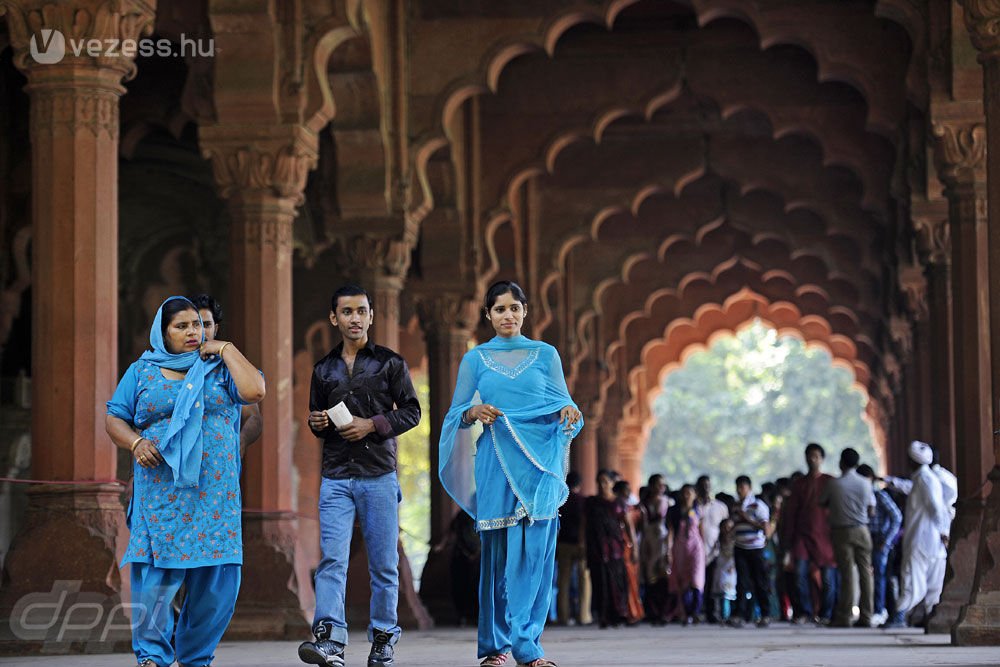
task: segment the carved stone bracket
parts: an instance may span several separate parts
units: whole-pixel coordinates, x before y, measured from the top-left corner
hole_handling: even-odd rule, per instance
[[[960,0],[964,10],[964,19],[973,44],[980,52],[980,61],[995,58],[1000,58],[1000,0]]]
[[[946,264],[950,262],[951,252],[951,234],[946,211],[941,217],[919,216],[913,215],[912,223],[916,234],[919,252],[931,264]]]
[[[202,128],[201,133],[202,151],[205,157],[211,159],[216,182],[223,197],[228,198],[239,192],[257,191],[292,200],[296,206],[304,201],[303,194],[309,171],[316,166],[318,159],[318,140],[316,134],[301,125],[287,125],[264,127],[250,127],[235,125],[218,125]]]
[[[900,287],[906,299],[907,307],[917,321],[922,321],[927,317],[929,310],[927,298],[927,279],[925,275],[923,266],[919,264],[908,264],[901,267],[898,278]],[[893,314],[889,328],[894,332],[892,337],[896,340],[896,320],[901,320],[909,329],[909,323]]]
[[[933,126],[935,163],[939,177],[946,187],[954,188],[961,184],[984,183],[986,179],[986,123],[978,121],[936,121]]]
[[[904,362],[908,361],[912,355],[913,347],[913,330],[911,322],[906,318],[895,314],[890,317],[889,328],[890,336],[900,352]],[[923,302],[926,316],[926,298]]]
[[[137,73],[133,57],[127,57],[120,47],[124,40],[136,40],[153,32],[157,0],[74,0],[70,2],[54,2],[50,0],[0,0],[0,14],[6,15],[11,42],[15,52],[15,63],[21,70],[30,71],[53,67],[56,62],[42,62],[35,54],[49,55],[52,49],[63,49],[64,57],[61,62],[72,64],[90,63],[99,68],[116,69],[127,81]],[[77,56],[73,47],[89,40],[99,40],[101,45],[100,56],[91,56],[84,47]]]

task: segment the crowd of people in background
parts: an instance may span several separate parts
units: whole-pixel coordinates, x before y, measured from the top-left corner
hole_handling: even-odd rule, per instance
[[[557,551],[557,622],[612,627],[646,622],[654,625],[716,623],[737,627],[753,624],[763,629],[775,621],[834,627],[902,627],[924,623],[941,596],[950,523],[957,494],[956,477],[938,464],[932,447],[916,440],[909,446],[910,475],[879,478],[871,466],[861,463],[858,452],[849,448],[840,453],[838,478],[821,471],[827,452],[815,442],[804,449],[807,470],[761,484],[756,492],[748,474],[735,478],[734,493],[714,492],[708,475],[672,491],[661,475],[655,474],[637,492],[614,470],[599,471],[596,496],[582,497],[580,474],[569,472],[570,497],[561,512]]]

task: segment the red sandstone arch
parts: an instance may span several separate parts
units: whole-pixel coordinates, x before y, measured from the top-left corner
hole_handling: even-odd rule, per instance
[[[629,383],[632,388],[631,399],[623,405],[618,450],[621,468],[626,477],[638,484],[639,471],[652,421],[649,407],[662,389],[663,382],[668,374],[681,366],[690,354],[708,347],[717,336],[734,334],[755,318],[759,318],[783,335],[795,335],[810,345],[818,346],[830,352],[834,365],[841,365],[855,372],[850,342],[832,333],[827,322],[815,316],[803,316],[794,305],[786,302],[772,302],[746,288],[732,295],[722,303],[702,304],[691,317],[680,317],[672,321],[664,330],[661,337],[648,342],[642,351],[643,365],[629,372]],[[876,446],[885,461],[885,435],[877,402],[869,401],[865,416],[872,427]],[[857,388],[868,396],[868,386],[858,383]]]
[[[782,241],[777,232],[768,232],[768,224],[748,224],[744,227],[731,225],[732,211],[727,215],[723,209],[704,201],[698,207],[683,199],[662,198],[660,207],[649,216],[654,221],[647,225],[636,225],[628,212],[614,211],[594,221],[599,226],[593,243],[573,245],[569,250],[572,254],[582,247],[590,250],[578,263],[587,267],[587,275],[591,276],[579,294],[586,299],[592,293],[598,296],[594,301],[573,303],[574,311],[579,316],[585,308],[596,307],[601,292],[615,282],[627,283],[627,275],[639,260],[655,255],[660,263],[672,262],[671,275],[676,275],[685,270],[699,270],[703,257],[695,253],[703,251],[712,257],[723,258],[735,250],[741,250],[758,261],[766,262],[766,251],[774,250],[778,256],[787,256],[789,262],[802,262],[810,257],[822,268],[817,270],[816,277],[842,295],[845,302],[854,304],[873,318],[881,312],[877,305],[875,276],[871,276],[868,286],[858,282],[855,274],[865,270],[854,260],[845,257],[841,266],[813,248],[797,246],[808,243],[808,234],[797,237],[793,234]],[[656,217],[678,216],[676,211],[688,211],[692,217],[683,224],[664,228],[657,234]],[[737,245],[728,237],[726,247],[713,247],[711,241],[723,227],[727,234],[739,234],[741,243]],[[611,236],[601,236],[601,228],[614,232]],[[781,212],[781,206],[776,206],[774,214]],[[604,224],[614,218],[616,225]]]
[[[758,159],[748,165],[742,164],[734,149],[730,164],[719,170],[732,174],[746,171],[748,182],[737,182],[733,188],[741,194],[730,198],[738,202],[753,198],[773,198],[773,218],[757,216],[754,225],[745,228],[760,238],[771,235],[778,241],[782,236],[799,246],[804,245],[805,237],[791,238],[788,231],[779,219],[809,216],[818,223],[815,240],[810,247],[831,255],[830,265],[852,264],[847,273],[857,271],[866,274],[871,285],[877,286],[881,279],[881,267],[871,248],[872,239],[863,221],[847,227],[851,214],[834,204],[806,199],[811,192],[833,200],[833,191],[821,192],[819,180],[807,180],[795,189],[775,183],[792,163],[779,160],[772,176],[767,174],[767,154],[775,161],[773,143],[764,142]],[[701,180],[708,178],[697,166],[685,175],[678,172],[664,178],[664,185],[645,185],[626,203],[606,206],[597,211],[587,230],[577,231],[580,226],[571,212],[567,217],[565,225],[560,224],[562,217],[551,218],[547,211],[542,247],[552,248],[547,259],[540,262],[540,267],[552,266],[542,279],[540,291],[546,314],[540,325],[542,331],[551,321],[551,307],[546,298],[553,283],[563,275],[570,254],[581,244],[607,242],[600,236],[600,230],[610,219],[619,224],[634,224],[631,219],[638,218],[644,206],[655,198],[666,197],[681,198]],[[605,157],[601,151],[594,150],[594,165]],[[656,232],[656,225],[641,228],[643,234]],[[678,193],[670,192],[671,186],[678,183],[682,184]],[[722,153],[712,163],[719,164],[728,157]],[[793,201],[785,203],[780,198],[785,192]],[[573,156],[579,163],[582,154],[577,153]],[[848,276],[848,280],[854,281],[858,276]],[[743,151],[744,158],[752,151]],[[568,198],[565,205],[573,205]]]
[[[690,317],[703,303],[723,303],[734,294],[749,289],[775,303],[792,303],[803,317],[820,318],[828,323],[831,336],[838,336],[838,347],[833,348],[844,358],[851,358],[858,382],[867,388],[878,416],[892,414],[893,395],[881,371],[875,372],[880,362],[875,343],[853,327],[849,308],[823,301],[815,287],[804,283],[796,284],[794,272],[769,270],[765,271],[739,260],[725,262],[711,273],[691,276],[675,288],[659,289],[644,302],[642,312],[627,312],[627,305],[621,306],[629,320],[619,326],[620,335],[606,337],[599,331],[588,331],[602,316],[593,311],[580,318],[578,332],[581,340],[598,339],[596,349],[590,345],[573,360],[571,378],[575,379],[590,354],[599,353],[609,365],[601,386],[598,413],[603,414],[612,432],[623,407],[629,374],[642,363],[642,350],[648,341],[658,336],[677,317]],[[635,290],[639,293],[648,293],[652,286],[642,285]],[[605,313],[603,317],[614,319],[617,315]],[[619,391],[610,391],[617,383]]]
[[[794,63],[783,53],[757,50],[757,39],[728,26],[705,29],[707,45],[688,54],[682,64],[670,50],[672,60],[666,65],[655,59],[639,56],[628,67],[623,65],[615,88],[586,91],[590,109],[538,119],[526,128],[516,115],[505,116],[488,125],[490,109],[497,113],[518,99],[502,92],[482,102],[485,118],[482,132],[485,141],[503,142],[503,152],[490,150],[494,144],[486,144],[485,150],[502,158],[488,164],[483,186],[489,197],[495,189],[502,210],[516,200],[516,191],[529,177],[549,172],[560,152],[580,139],[600,143],[606,128],[623,119],[633,117],[649,119],[674,105],[685,92],[716,101],[725,120],[745,109],[754,109],[769,119],[775,139],[795,133],[813,137],[823,148],[825,165],[840,164],[857,173],[865,185],[865,207],[885,214],[891,165],[895,158],[892,147],[864,129],[864,103],[845,98],[837,88],[815,83],[816,69],[813,61]],[[532,97],[531,104],[550,107],[555,100],[580,98],[581,75],[573,51],[554,61],[530,59],[509,76],[529,80],[526,89],[549,88],[545,98]],[[739,78],[726,78],[724,63],[736,58],[741,64]],[[724,52],[711,49],[716,43],[727,46]],[[836,100],[836,108],[822,104]]]
[[[844,53],[843,44],[825,33],[831,24],[827,18],[807,10],[814,8],[789,5],[763,10],[748,1],[745,7],[732,2],[694,2],[695,9],[701,23],[707,23],[715,16],[736,16],[751,24],[758,34],[762,45],[781,43],[786,39],[814,53],[824,76],[851,81],[863,94],[868,93],[869,123],[874,129],[886,130],[901,111],[900,94],[894,94],[892,83],[899,78],[891,75],[885,82],[877,77],[886,75],[885,60],[878,54],[879,63],[868,63],[870,44],[861,48],[861,53]],[[439,98],[434,125],[417,131],[417,172],[427,145],[439,146],[445,139],[453,115],[470,96],[495,90],[504,69],[515,57],[531,50],[543,50],[552,55],[558,41],[572,26],[590,22],[611,29],[623,10],[636,3],[619,0],[606,3],[598,9],[586,6],[570,7],[554,18],[539,23],[535,32],[529,35],[501,36],[490,45],[484,45],[478,58],[481,65],[474,71],[453,79]],[[878,27],[881,21],[869,12],[863,15],[854,13],[846,20],[855,34]],[[423,202],[417,205],[417,210],[433,207],[425,188]],[[784,25],[800,25],[801,33],[787,32]],[[882,34],[876,43],[885,41]],[[418,172],[417,181],[424,181]]]

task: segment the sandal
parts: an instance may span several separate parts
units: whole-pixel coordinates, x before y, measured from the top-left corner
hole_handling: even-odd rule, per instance
[[[558,667],[554,662],[546,658],[542,657],[534,660],[528,663],[519,663],[517,667]]]
[[[501,667],[506,664],[507,661],[510,654],[508,653],[491,655],[484,658],[480,663],[480,667]]]

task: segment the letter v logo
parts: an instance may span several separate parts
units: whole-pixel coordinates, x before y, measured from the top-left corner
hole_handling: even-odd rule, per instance
[[[51,29],[40,29],[41,44],[39,49],[39,34],[33,34],[30,41],[30,52],[33,59],[40,64],[54,64],[59,62],[65,57],[65,39],[63,35],[60,31]]]

